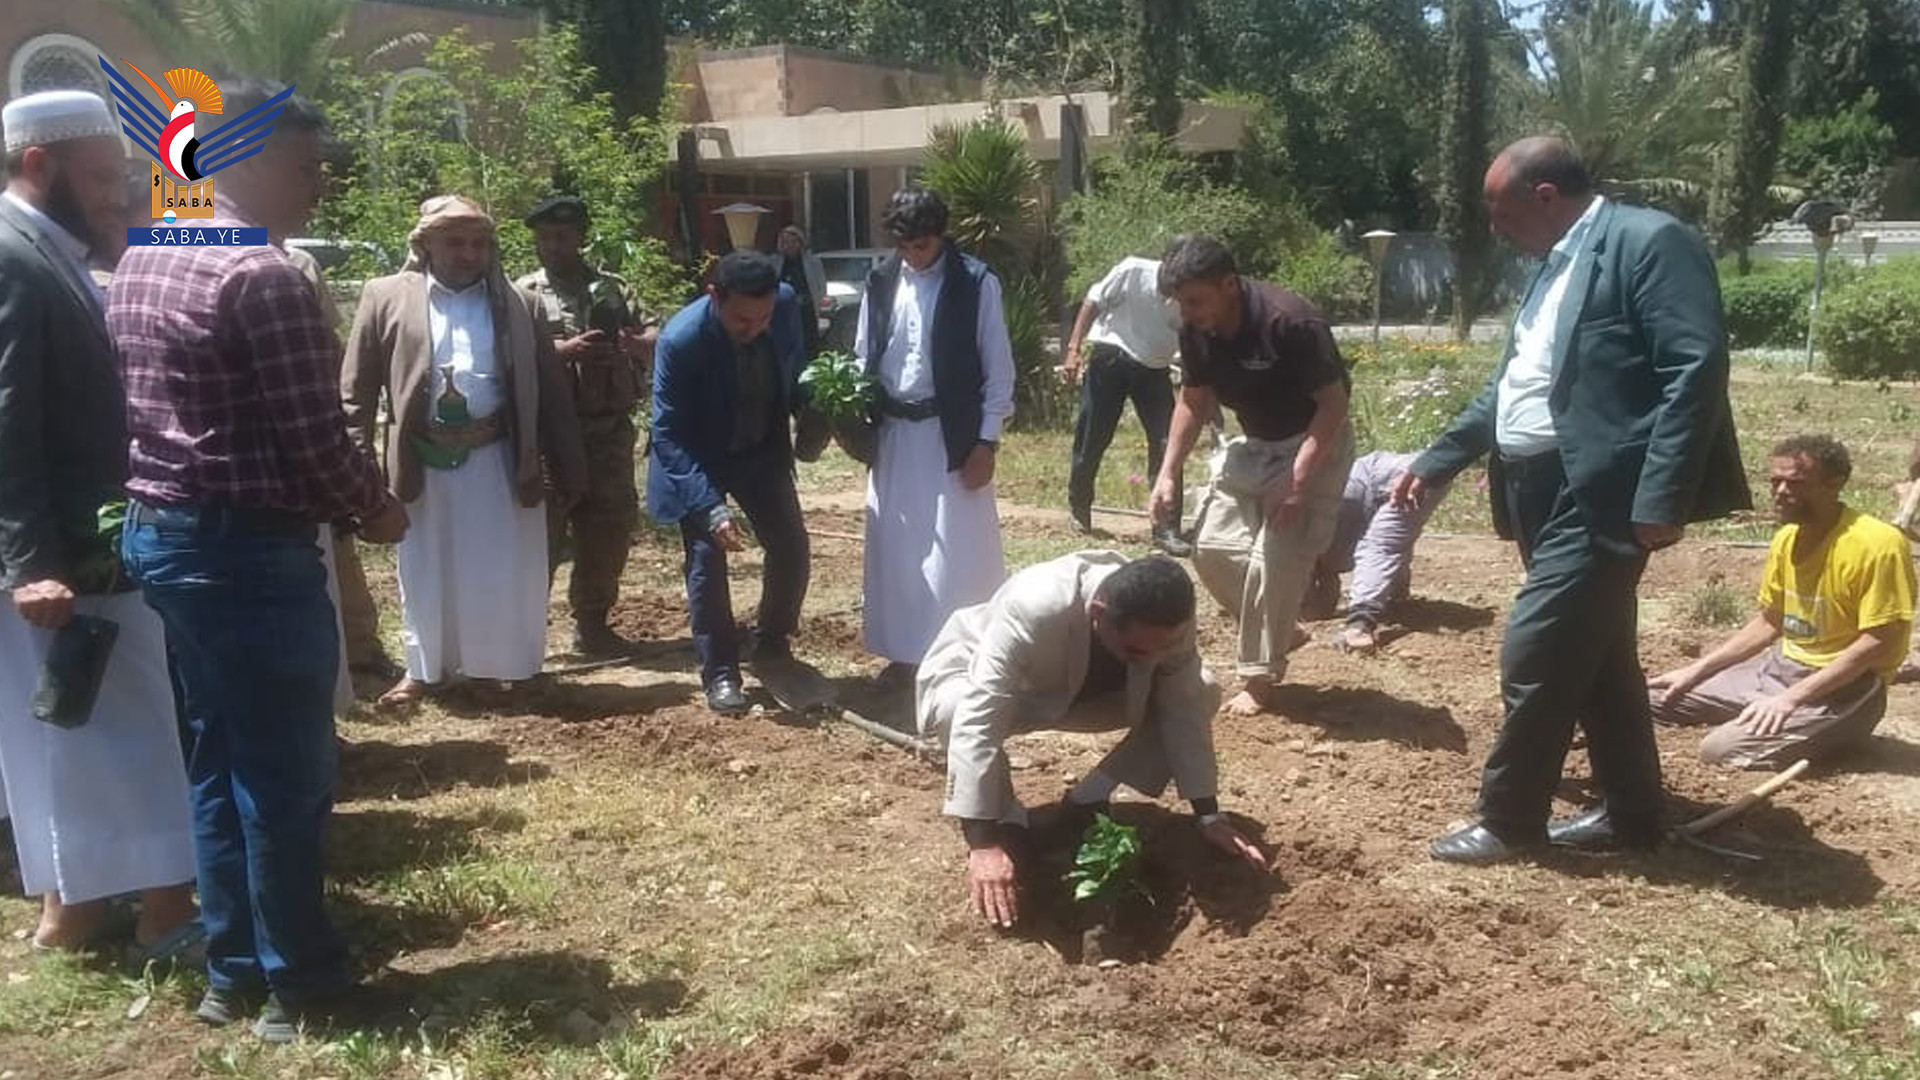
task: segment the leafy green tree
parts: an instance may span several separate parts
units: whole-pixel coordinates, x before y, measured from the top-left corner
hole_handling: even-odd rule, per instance
[[[1788,86],[1788,67],[1793,50],[1793,31],[1801,6],[1793,0],[1744,0],[1744,18],[1739,56],[1738,129],[1718,185],[1715,230],[1722,251],[1736,251],[1742,274],[1748,268],[1748,245],[1771,214],[1772,202],[1769,192],[1779,154]]]
[[[1455,265],[1453,323],[1456,340],[1467,340],[1482,297],[1484,270],[1491,244],[1482,191],[1484,175],[1490,160],[1491,87],[1490,14],[1486,0],[1447,0],[1444,11],[1447,46],[1447,66],[1443,110],[1447,125],[1441,151],[1440,231],[1452,251]]]
[[[338,93],[322,101],[352,156],[338,163],[334,188],[316,216],[321,234],[368,241],[396,255],[402,249],[422,198],[445,192],[463,193],[485,206],[498,223],[503,262],[511,275],[537,266],[528,232],[517,223],[536,202],[563,187],[583,196],[592,208],[596,236],[634,245],[622,268],[644,303],[654,310],[670,310],[685,299],[687,283],[673,266],[663,245],[646,234],[647,190],[667,164],[667,129],[652,118],[616,119],[609,94],[595,89],[595,73],[579,60],[575,33],[564,25],[517,44],[518,67],[503,77],[486,64],[491,45],[472,43],[460,32],[437,41],[425,65],[437,78],[408,80],[395,94],[390,107],[366,115],[363,78],[340,72]]]
[[[1803,118],[1840,114],[1871,91],[1875,94],[1875,115],[1893,129],[1896,153],[1905,156],[1920,156],[1920,4],[1912,0],[1820,0],[1795,27],[1798,50],[1794,65],[1791,116]]]
[[[1182,58],[1182,22],[1187,6],[1184,0],[1127,0],[1128,39],[1124,54],[1123,81],[1124,101],[1131,133],[1165,139],[1175,136],[1181,116],[1180,73]]]
[[[610,94],[617,118],[652,117],[659,112],[665,91],[668,60],[666,45],[667,23],[663,0],[546,0],[543,6],[547,14],[574,27],[582,49],[582,59],[597,72],[599,86]]]
[[[1894,128],[1879,117],[1877,92],[1870,89],[1847,108],[1831,114],[1790,120],[1785,127],[1779,165],[1781,174],[1811,195],[1836,199],[1851,205],[1857,218],[1870,218],[1879,215],[1886,186],[1886,170],[1897,148]]]

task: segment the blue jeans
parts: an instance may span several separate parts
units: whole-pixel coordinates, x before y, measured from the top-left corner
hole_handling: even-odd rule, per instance
[[[345,945],[323,909],[323,830],[332,808],[336,755],[332,698],[340,656],[334,616],[315,534],[301,536],[298,529],[261,530],[246,522],[230,522],[212,510],[138,508],[122,539],[126,565],[166,627],[170,662],[190,740],[188,767],[193,799],[198,888],[207,937],[208,981],[216,989],[250,991],[268,988],[290,1001],[348,986]]]

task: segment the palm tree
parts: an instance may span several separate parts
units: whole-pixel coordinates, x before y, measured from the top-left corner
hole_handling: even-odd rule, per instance
[[[1593,0],[1543,25],[1535,65],[1541,74],[1526,89],[1530,118],[1562,133],[1577,147],[1596,179],[1606,187],[1644,196],[1698,200],[1710,184],[1717,158],[1725,152],[1733,125],[1736,58],[1730,50],[1706,44],[1698,26],[1686,19],[1656,20],[1653,0]]]
[[[343,38],[348,17],[359,0],[114,0],[115,6],[134,21],[157,46],[170,65],[193,66],[209,72],[231,72],[272,79],[297,86],[310,98],[326,80],[328,64]],[[413,33],[390,39],[371,51],[367,60],[403,45],[425,43],[425,34]]]

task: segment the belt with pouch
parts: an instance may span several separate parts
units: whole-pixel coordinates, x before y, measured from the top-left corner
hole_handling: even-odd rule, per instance
[[[441,470],[455,469],[463,465],[472,451],[492,444],[504,438],[505,430],[498,413],[489,416],[458,424],[430,422],[423,433],[413,435],[412,442],[424,465]]]
[[[929,398],[914,402],[902,402],[883,392],[878,394],[877,410],[884,417],[916,422],[936,418],[939,414],[937,399]]]

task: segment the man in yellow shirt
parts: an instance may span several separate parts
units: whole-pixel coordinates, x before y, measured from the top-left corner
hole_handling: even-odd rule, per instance
[[[1777,769],[1799,758],[1825,757],[1864,741],[1885,714],[1886,689],[1907,652],[1915,611],[1915,580],[1908,539],[1895,527],[1845,506],[1840,495],[1852,469],[1846,447],[1826,436],[1796,436],[1780,442],[1771,452],[1769,484],[1781,525],[1772,542],[1754,619],[1717,648],[1692,664],[1650,680],[1656,720],[1719,725],[1702,741],[1701,756],[1710,763],[1736,768]]]

